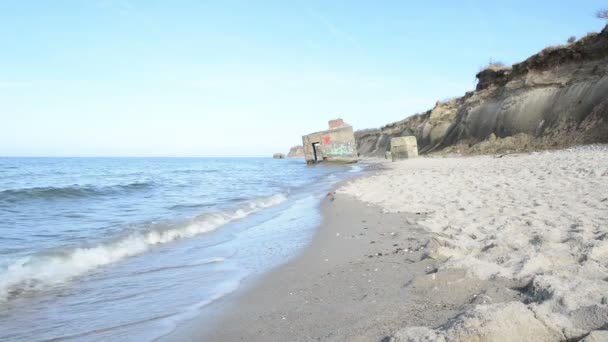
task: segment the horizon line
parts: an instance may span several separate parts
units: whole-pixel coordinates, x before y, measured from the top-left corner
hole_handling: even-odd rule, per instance
[[[272,156],[246,155],[242,155],[228,156],[230,155],[216,156],[211,155],[205,156],[135,156],[113,155],[85,155],[81,156],[59,155],[50,155],[46,156],[42,155],[0,155],[0,158],[268,158],[272,159]]]

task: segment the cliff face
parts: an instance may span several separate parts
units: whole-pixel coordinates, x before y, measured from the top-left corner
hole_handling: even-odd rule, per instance
[[[303,147],[299,145],[291,148],[287,155],[287,158],[304,158],[304,154]]]
[[[366,156],[382,156],[390,147],[390,138],[405,135],[413,135],[417,137],[420,153],[456,150],[475,153],[494,152],[503,149],[514,150],[559,147],[582,143],[608,143],[608,25],[601,33],[588,36],[568,46],[548,48],[520,63],[514,65],[510,68],[486,69],[477,74],[479,82],[475,91],[445,103],[439,103],[431,110],[385,126],[378,130],[361,131],[356,134],[359,154]]]
[[[378,130],[371,130],[356,132],[355,137],[356,137],[358,152],[364,156],[371,156],[382,157],[390,148],[390,139],[394,137],[413,135],[417,137],[419,152],[424,153],[428,152],[430,148],[440,143],[453,123],[456,117],[458,109],[463,103],[464,98],[459,98],[448,102],[438,103],[433,109],[426,112],[412,116],[400,121],[393,123],[387,125]]]

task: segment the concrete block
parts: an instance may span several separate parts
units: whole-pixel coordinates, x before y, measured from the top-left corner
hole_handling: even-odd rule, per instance
[[[344,127],[312,133],[302,137],[304,154],[307,163],[312,164],[323,161],[340,163],[351,162],[356,162],[358,158],[356,143],[352,126],[344,126]]]
[[[391,138],[391,153],[392,161],[397,161],[395,160],[414,158],[418,156],[417,141],[415,136],[407,136],[403,137]]]
[[[328,123],[329,128],[330,130],[332,129],[341,128],[347,126],[347,124],[340,118],[332,120],[331,119]]]

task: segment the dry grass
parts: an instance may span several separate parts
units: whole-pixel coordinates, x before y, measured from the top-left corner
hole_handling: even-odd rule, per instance
[[[455,100],[461,97],[459,96],[454,96],[450,97],[447,97],[443,99],[436,101],[436,106],[446,104]]]
[[[355,137],[360,137],[365,135],[372,134],[380,133],[382,131],[378,128],[367,128],[369,129],[364,129],[358,130],[354,132]]]
[[[561,49],[566,47],[566,45],[554,45],[556,46],[551,46],[547,47],[542,50],[541,49],[541,54],[547,54],[554,51]]]
[[[480,68],[480,72],[481,71],[489,70],[496,71],[508,69],[511,68],[502,62],[498,61],[493,62],[491,60],[489,64],[485,66]]]

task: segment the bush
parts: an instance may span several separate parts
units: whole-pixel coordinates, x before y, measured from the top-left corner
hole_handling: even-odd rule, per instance
[[[364,129],[358,130],[354,132],[355,137],[359,138],[365,135],[379,133],[382,131],[378,128],[367,128],[369,129]]]
[[[479,71],[490,70],[496,71],[506,69],[510,68],[503,63],[499,61],[490,61],[488,65],[479,69],[481,70]]]
[[[541,49],[541,54],[547,54],[557,50],[561,49],[565,47],[565,45],[554,45],[556,46],[551,46],[547,47],[542,50]]]
[[[570,36],[572,37],[568,38],[567,42],[570,44],[574,43],[576,41],[576,37],[574,36]]]
[[[608,9],[603,9],[605,10],[600,10],[596,13],[596,17],[602,19],[608,19]]]
[[[446,104],[454,100],[459,98],[459,96],[454,96],[450,97],[447,97],[441,100],[436,101],[436,106],[439,105]]]

